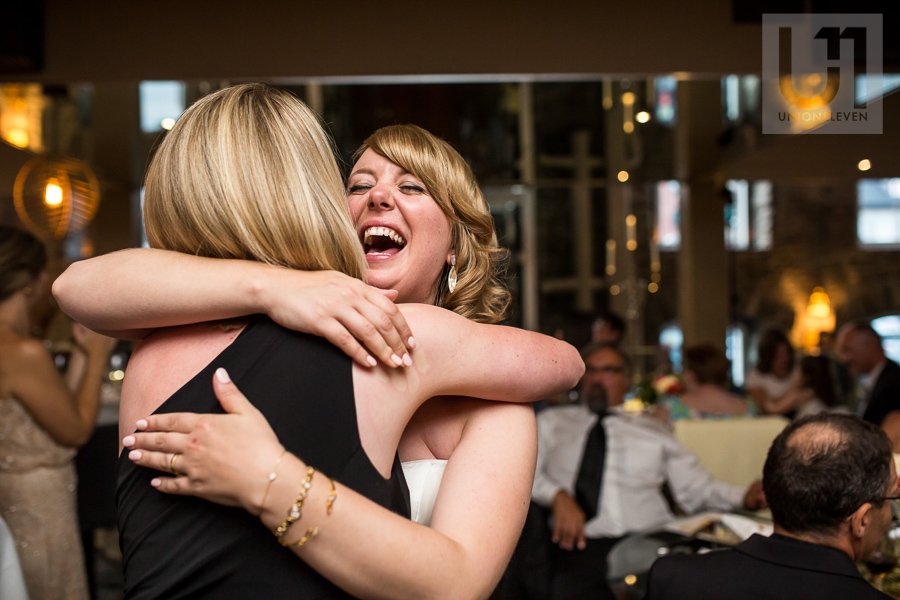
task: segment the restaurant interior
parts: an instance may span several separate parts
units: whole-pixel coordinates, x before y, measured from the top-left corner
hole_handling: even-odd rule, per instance
[[[5,8],[0,45],[0,224],[31,230],[48,248],[52,277],[75,261],[147,244],[141,221],[143,177],[153,151],[189,105],[209,93],[238,83],[263,81],[291,91],[321,117],[347,173],[359,144],[380,126],[413,122],[451,143],[469,163],[490,205],[500,244],[512,252],[506,279],[513,297],[507,324],[555,335],[580,348],[591,340],[591,324],[600,314],[619,314],[626,325],[622,347],[634,360],[632,400],[644,403],[654,400],[653,379],[682,371],[682,349],[705,341],[728,353],[731,387],[741,390],[758,360],[757,345],[765,329],[783,330],[799,356],[831,352],[824,342],[846,322],[865,318],[881,336],[887,356],[900,362],[900,93],[900,12],[895,4],[870,0],[619,2],[422,3],[409,1],[328,3],[136,0],[130,2],[35,0]],[[764,15],[874,14],[884,33],[880,51],[854,79],[857,98],[882,116],[879,132],[827,131],[839,123],[764,123],[775,85],[764,77]],[[78,457],[87,545],[98,548],[90,562],[95,598],[120,598],[113,488],[116,403],[130,346],[122,341],[112,353],[97,436]],[[72,346],[71,323],[48,300],[35,317],[34,334],[61,358]],[[798,93],[812,95],[826,85],[819,74],[795,76]]]

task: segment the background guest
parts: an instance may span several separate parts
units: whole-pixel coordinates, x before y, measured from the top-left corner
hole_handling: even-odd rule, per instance
[[[880,337],[867,321],[854,321],[843,326],[839,332],[837,341],[838,357],[854,376],[860,378],[859,386],[862,398],[856,411],[863,419],[882,427],[891,439],[895,449],[900,449],[900,366],[886,357]]]
[[[890,440],[878,428],[851,415],[821,413],[793,421],[772,443],[764,469],[763,485],[774,519],[775,533],[768,538],[756,534],[735,548],[698,555],[673,555],[657,560],[651,570],[647,600],[693,600],[704,597],[722,600],[792,599],[803,598],[871,600],[889,598],[865,582],[854,564],[871,552],[891,521],[889,497],[897,496],[898,485]]]
[[[758,509],[764,504],[760,483],[745,489],[716,481],[659,421],[648,415],[625,413],[618,410],[630,385],[629,366],[626,357],[618,347],[609,343],[594,343],[581,352],[587,369],[580,385],[581,403],[575,406],[549,408],[538,415],[538,455],[532,501],[552,509],[553,574],[552,595],[553,599],[613,598],[606,581],[606,560],[609,550],[624,535],[659,525],[674,517],[660,488],[667,482],[677,503],[689,514],[702,508],[728,510],[743,507]]]
[[[801,375],[801,386],[811,391],[813,397],[797,410],[797,417],[806,416],[828,410],[846,410],[846,407],[842,409],[834,379],[831,360],[823,356],[805,356],[800,360],[799,367]]]
[[[591,328],[592,337],[591,342],[609,342],[615,344],[621,344],[625,334],[625,324],[623,319],[614,313],[609,312],[602,314],[593,321]]]
[[[74,327],[75,341],[84,356],[74,355],[70,361],[69,379],[75,392],[70,392],[43,343],[30,335],[29,308],[47,290],[46,257],[42,244],[29,234],[7,227],[0,227],[0,516],[7,522],[14,538],[31,600],[75,600],[88,598],[75,502],[75,473],[72,461],[76,448],[87,441],[93,430],[99,406],[100,384],[115,340],[93,333],[78,325]]]
[[[800,386],[800,373],[795,368],[795,360],[794,349],[783,332],[773,329],[763,332],[758,345],[758,361],[755,369],[748,374],[745,385],[748,394],[756,403],[762,414],[784,414],[789,416],[805,403],[812,399],[812,394]]]
[[[701,344],[685,348],[683,374],[684,392],[680,395],[668,395],[661,398],[653,415],[666,423],[681,419],[753,417],[757,414],[757,408],[752,399],[743,398],[726,390],[730,366],[730,362],[723,351],[711,344]]]

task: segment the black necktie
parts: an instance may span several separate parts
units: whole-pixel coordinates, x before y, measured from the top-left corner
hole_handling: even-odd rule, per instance
[[[606,445],[606,437],[603,422],[604,414],[600,414],[596,423],[588,434],[584,452],[575,485],[575,499],[584,512],[586,521],[592,519],[597,513],[604,469]]]

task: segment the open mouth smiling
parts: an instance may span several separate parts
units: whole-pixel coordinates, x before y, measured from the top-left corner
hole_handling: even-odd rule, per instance
[[[407,244],[406,240],[394,230],[387,227],[374,226],[366,229],[363,234],[363,247],[364,251],[367,256],[384,256],[388,257],[393,256],[400,252]]]

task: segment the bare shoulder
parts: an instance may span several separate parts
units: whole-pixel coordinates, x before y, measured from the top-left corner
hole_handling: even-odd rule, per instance
[[[0,369],[9,374],[14,374],[23,372],[27,373],[38,367],[45,367],[51,362],[50,353],[41,341],[36,338],[27,336],[23,337],[12,333],[6,332],[0,336],[0,355],[3,359],[0,363]]]

